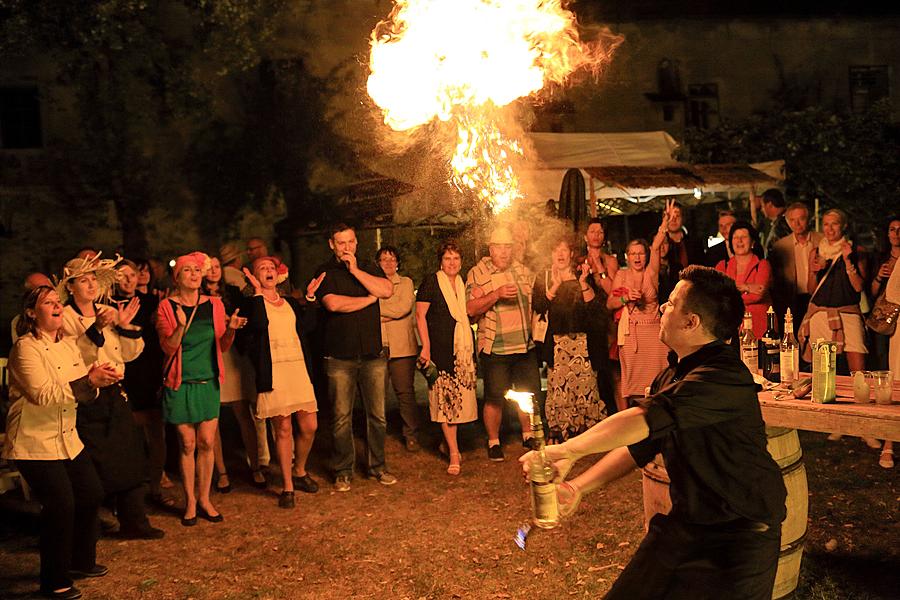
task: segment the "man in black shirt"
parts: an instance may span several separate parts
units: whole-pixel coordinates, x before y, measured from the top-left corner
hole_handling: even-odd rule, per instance
[[[333,466],[336,477],[334,489],[340,492],[349,491],[355,454],[352,427],[352,408],[359,388],[367,416],[368,476],[385,485],[396,484],[397,478],[385,470],[384,440],[386,431],[385,408],[385,386],[386,360],[383,353],[378,299],[392,297],[393,286],[379,267],[359,264],[356,259],[357,241],[355,231],[344,223],[333,227],[329,245],[335,256],[317,269],[316,274],[327,273],[317,293],[325,309],[324,330],[324,350],[330,400],[333,406]]]
[[[605,485],[648,463],[661,451],[670,477],[671,514],[653,516],[647,536],[608,594],[607,599],[674,598],[732,598],[770,600],[779,556],[781,522],[784,518],[786,492],[778,465],[768,454],[766,436],[752,376],[725,340],[736,334],[744,307],[732,279],[707,267],[692,266],[685,269],[663,309],[659,338],[671,348],[670,366],[656,377],[645,403],[612,416],[581,435],[546,450],[563,479],[574,462],[586,455],[609,451],[602,459],[576,478],[559,486],[560,508],[563,515],[573,513],[582,495]],[[534,453],[522,457],[526,474]]]

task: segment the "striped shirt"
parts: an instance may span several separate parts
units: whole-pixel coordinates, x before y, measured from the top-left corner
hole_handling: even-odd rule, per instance
[[[477,319],[477,339],[478,351],[488,354],[503,355],[522,354],[533,348],[534,344],[531,338],[530,323],[532,286],[534,278],[530,270],[521,263],[514,261],[509,269],[501,271],[494,266],[489,256],[485,256],[469,271],[466,281],[467,300],[475,298],[473,292],[479,287],[483,293],[477,297],[488,294],[508,283],[518,284],[518,294],[514,300],[500,300],[487,310],[487,312]]]

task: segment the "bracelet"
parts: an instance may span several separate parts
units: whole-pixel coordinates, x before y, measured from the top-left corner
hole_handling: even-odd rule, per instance
[[[316,299],[315,295],[305,295],[305,299],[309,302],[315,302],[316,300]]]

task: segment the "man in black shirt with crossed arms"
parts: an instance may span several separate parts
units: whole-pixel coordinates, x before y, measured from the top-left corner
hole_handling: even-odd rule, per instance
[[[647,534],[632,559],[608,593],[606,599],[714,598],[770,600],[779,556],[781,523],[785,516],[786,492],[778,465],[766,451],[767,440],[752,376],[726,341],[737,333],[744,307],[732,279],[707,267],[691,266],[685,269],[663,309],[659,338],[671,349],[669,367],[657,376],[643,405],[620,412],[567,442],[546,448],[546,455],[554,461],[561,481],[578,459],[590,454],[609,452],[581,475],[559,485],[560,510],[563,515],[574,513],[583,494],[594,491],[650,462],[661,451],[670,477],[671,513],[652,517]],[[534,452],[521,457],[526,477]]]

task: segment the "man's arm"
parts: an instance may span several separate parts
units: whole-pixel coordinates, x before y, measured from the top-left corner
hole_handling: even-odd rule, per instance
[[[348,296],[330,293],[325,295],[322,299],[322,304],[329,312],[346,313],[356,312],[378,301],[377,297],[373,295],[361,296]]]
[[[412,312],[415,300],[412,281],[407,278],[403,278],[396,288],[391,297],[380,302],[380,308],[382,320],[397,320],[405,317]]]
[[[638,466],[627,447],[620,447],[611,451],[582,473],[568,482],[580,493],[584,495],[602,488],[634,471]]]
[[[355,266],[348,271],[358,280],[360,284],[364,286],[369,293],[377,299],[387,299],[391,297],[393,292],[393,285],[391,281],[386,278],[372,275]]]
[[[547,456],[553,459],[569,459],[575,461],[590,454],[595,454],[636,443],[645,439],[649,436],[650,432],[646,417],[646,409],[639,407],[634,407],[618,413],[596,424],[590,429],[582,434],[568,440],[561,444],[546,447]]]
[[[468,301],[466,307],[468,316],[474,318],[480,317],[493,307],[497,303],[500,298],[499,290],[495,290],[486,294],[476,297],[474,295],[482,290],[476,287],[473,291],[473,298]]]

